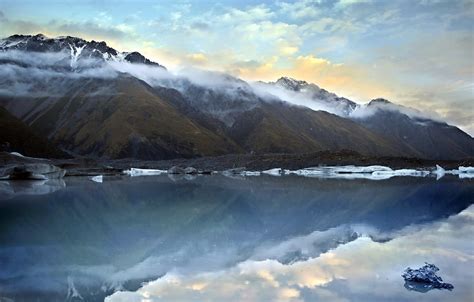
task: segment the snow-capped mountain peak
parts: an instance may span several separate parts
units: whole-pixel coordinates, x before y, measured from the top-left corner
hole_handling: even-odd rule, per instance
[[[323,108],[333,108],[332,112],[340,115],[347,116],[357,107],[357,104],[346,98],[337,96],[337,95],[319,87],[318,85],[302,80],[298,80],[290,77],[281,77],[275,82],[271,82],[267,84],[277,88],[299,94],[302,98],[311,100],[317,104],[323,105]],[[293,99],[296,96],[292,96]]]
[[[281,87],[289,90],[298,91],[310,85],[306,81],[302,80],[298,80],[290,77],[280,77],[274,84]],[[317,87],[317,86],[313,84],[313,85]]]
[[[54,38],[49,38],[42,34],[35,35],[14,35],[0,40],[0,51],[8,51],[12,50],[21,51],[27,51],[43,53],[49,53],[66,52],[70,54],[70,64],[71,68],[75,69],[83,59],[94,59],[100,62],[107,61],[113,61],[126,62],[150,65],[165,68],[165,67],[146,58],[138,52],[119,52],[102,41],[87,41],[80,38],[69,36],[61,36]]]

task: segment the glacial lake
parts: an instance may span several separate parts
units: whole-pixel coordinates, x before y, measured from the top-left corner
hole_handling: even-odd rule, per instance
[[[474,301],[474,180],[448,176],[438,179],[431,177],[397,177],[386,180],[353,180],[319,179],[294,176],[225,177],[220,175],[171,178],[165,175],[157,176],[104,178],[104,183],[96,183],[85,177],[69,178],[54,182],[0,182],[0,301],[106,301],[110,302],[201,301]],[[440,268],[438,275],[455,286],[452,291],[435,289],[425,292],[407,289],[401,275],[406,267],[418,268],[426,262],[433,263]]]

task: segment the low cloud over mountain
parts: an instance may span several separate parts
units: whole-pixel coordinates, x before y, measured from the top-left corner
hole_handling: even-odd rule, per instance
[[[265,153],[303,153],[325,150],[350,149],[367,155],[389,155],[444,159],[474,157],[474,140],[466,133],[441,121],[431,114],[400,106],[385,100],[375,100],[366,105],[361,105],[323,89],[314,84],[285,77],[269,83],[259,82],[249,83],[226,74],[193,69],[183,69],[173,72],[135,52],[121,53],[103,43],[71,37],[48,38],[42,35],[30,36],[15,35],[0,41],[0,104],[37,131],[67,151],[75,154],[110,157],[167,158],[200,156],[250,152]]]

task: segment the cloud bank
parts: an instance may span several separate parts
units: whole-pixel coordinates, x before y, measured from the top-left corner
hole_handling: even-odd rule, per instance
[[[254,82],[249,83],[225,73],[208,71],[196,68],[184,68],[172,71],[148,65],[134,64],[124,61],[107,61],[85,58],[81,58],[77,63],[68,51],[48,53],[29,52],[10,50],[0,53],[0,62],[2,66],[0,70],[0,96],[9,97],[60,97],[66,94],[73,80],[113,79],[123,74],[129,74],[144,81],[151,86],[172,88],[181,92],[188,98],[197,102],[207,103],[206,93],[202,94],[196,99],[196,89],[212,90],[216,95],[221,95],[220,102],[241,101],[252,103],[263,101],[271,102],[276,101],[283,101],[293,105],[307,107],[313,110],[323,110],[343,117],[358,118],[365,118],[374,114],[380,109],[400,112],[414,118],[442,120],[438,115],[429,111],[421,111],[389,103],[378,103],[372,106],[358,105],[324,90],[313,84],[308,84],[301,90],[295,91],[274,83]],[[103,91],[88,93],[107,93]]]

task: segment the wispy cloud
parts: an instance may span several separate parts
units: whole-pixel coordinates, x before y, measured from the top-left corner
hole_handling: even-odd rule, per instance
[[[224,71],[249,79],[275,80],[279,76],[286,75],[311,81],[327,89],[360,102],[366,102],[372,98],[383,97],[420,109],[426,105],[443,116],[455,103],[465,109],[472,100],[472,90],[459,89],[448,96],[434,87],[443,87],[445,83],[462,82],[458,87],[472,85],[474,56],[472,29],[474,5],[470,0],[452,1],[403,0],[399,1],[342,0],[338,1],[308,0],[297,0],[250,4],[197,2],[193,1],[172,2],[168,1],[152,4],[143,3],[138,7],[124,2],[116,5],[89,3],[81,4],[68,2],[75,14],[65,14],[59,4],[54,4],[46,11],[40,5],[10,1],[0,15],[0,35],[43,32],[52,35],[73,35],[104,40],[113,46],[125,50],[138,50],[155,60],[172,68],[189,65],[211,70]],[[450,114],[450,121],[472,129],[474,124],[466,125],[466,118],[456,119],[455,114]],[[407,97],[414,94],[427,96],[429,92],[432,96],[426,99]],[[331,64],[317,63],[317,59],[327,61]]]

